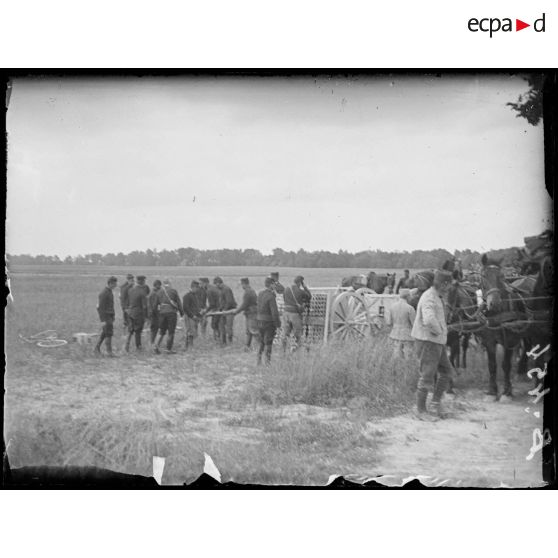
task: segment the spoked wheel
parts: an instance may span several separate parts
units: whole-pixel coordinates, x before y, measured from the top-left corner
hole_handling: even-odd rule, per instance
[[[381,330],[385,323],[380,315],[380,307],[382,304],[382,300],[381,295],[378,295],[374,290],[367,288],[361,288],[355,292],[362,297],[371,323],[377,330]]]
[[[364,299],[360,296],[353,292],[344,292],[337,296],[333,303],[331,313],[331,331],[333,338],[344,340],[362,340],[371,336],[371,325]]]

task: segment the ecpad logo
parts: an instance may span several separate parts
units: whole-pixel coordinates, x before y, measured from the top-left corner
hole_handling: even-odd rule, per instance
[[[472,18],[468,22],[468,29],[472,32],[488,32],[490,39],[495,32],[513,32],[512,18],[484,18],[480,19]],[[545,13],[543,13],[541,17],[535,20],[532,27],[535,32],[545,32]],[[520,31],[528,27],[532,25],[519,19],[515,19],[515,32]]]

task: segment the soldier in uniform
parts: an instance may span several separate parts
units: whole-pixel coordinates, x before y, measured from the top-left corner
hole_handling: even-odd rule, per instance
[[[207,310],[207,302],[208,296],[207,291],[209,287],[209,280],[206,276],[199,279],[200,288],[196,291],[199,301],[199,306],[201,317],[199,321],[201,335],[205,338],[206,334],[207,324],[207,318],[205,314]]]
[[[408,288],[408,284],[410,281],[410,273],[409,269],[405,269],[404,271],[404,275],[398,282],[395,290],[395,294],[399,294],[401,288]]]
[[[159,327],[159,315],[158,308],[159,306],[158,293],[160,290],[162,285],[161,281],[157,279],[153,284],[153,289],[148,297],[148,303],[150,318],[150,328],[151,336],[150,341],[151,345],[154,345],[157,334]]]
[[[240,306],[233,312],[237,315],[244,311],[246,323],[246,349],[249,350],[251,346],[252,338],[255,336],[259,336],[259,332],[257,324],[257,294],[251,287],[248,278],[243,278],[239,281],[244,291],[243,300]]]
[[[269,277],[265,279],[265,289],[259,292],[257,298],[257,319],[259,331],[260,343],[257,358],[257,365],[262,364],[262,356],[265,349],[266,364],[270,364],[273,342],[277,330],[280,326],[280,319],[277,307],[274,288],[274,283],[273,278]]]
[[[128,290],[134,286],[134,277],[131,273],[126,276],[126,281],[120,288],[120,300],[123,316],[123,324],[126,329],[129,324],[128,316],[126,311],[128,307]]]
[[[220,277],[214,277],[214,285],[219,289],[220,295],[219,309],[224,313],[220,316],[219,325],[219,333],[221,345],[225,346],[227,342],[232,343],[233,337],[234,311],[237,305],[231,288],[226,285]]]
[[[390,308],[386,311],[385,321],[387,326],[393,326],[389,336],[390,341],[393,346],[394,356],[404,358],[402,359],[411,358],[414,341],[411,335],[411,331],[415,320],[416,314],[415,309],[409,304],[410,290],[406,288],[401,288],[399,292],[400,299]]]
[[[168,353],[174,353],[173,348],[174,338],[177,322],[177,311],[182,318],[184,313],[178,293],[173,287],[169,279],[165,279],[162,284],[161,288],[158,293],[159,313],[159,335],[155,343],[154,352],[159,355],[160,347],[163,337],[168,333],[166,349]]]
[[[442,298],[447,292],[451,284],[452,278],[451,272],[443,270],[436,270],[432,286],[424,292],[418,303],[415,320],[411,333],[412,337],[416,340],[417,352],[420,364],[419,377],[417,389],[417,408],[418,418],[422,420],[435,420],[446,417],[441,406],[442,397],[449,386],[454,371],[446,353],[447,327],[444,304]],[[431,407],[431,415],[427,414],[426,402],[429,391],[433,391]]]
[[[220,291],[215,285],[208,285],[206,293],[207,293],[207,313],[216,312],[220,312],[220,304],[221,300]],[[219,341],[220,337],[219,330],[220,316],[213,315],[211,318],[211,327],[213,332],[213,336],[215,341]]]
[[[201,318],[200,299],[198,293],[200,289],[200,283],[197,281],[192,281],[190,291],[184,295],[182,303],[184,312],[185,332],[185,349],[193,347],[194,340],[197,336],[198,324]]]
[[[149,317],[149,311],[147,299],[145,280],[145,276],[141,275],[136,277],[136,284],[127,291],[128,305],[126,310],[128,317],[128,328],[129,334],[125,346],[125,351],[129,353],[132,335],[135,337],[135,343],[137,351],[141,351],[142,347],[141,341],[141,337],[145,321]]]
[[[117,278],[112,276],[107,280],[107,285],[99,295],[97,309],[102,327],[101,335],[95,347],[95,352],[100,355],[102,342],[105,342],[108,357],[113,357],[112,346],[113,327],[115,316],[113,291],[117,285]]]
[[[289,336],[293,331],[295,340],[295,350],[299,346],[303,331],[303,313],[310,303],[312,295],[309,290],[304,284],[304,277],[299,275],[295,277],[293,285],[286,288],[284,298],[285,302],[283,316],[283,337],[282,342],[283,350],[286,351]]]

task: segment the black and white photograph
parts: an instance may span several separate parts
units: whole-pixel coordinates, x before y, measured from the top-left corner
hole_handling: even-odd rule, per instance
[[[133,480],[135,487],[184,486],[201,479],[239,485],[317,487],[339,482],[400,487],[416,479],[425,487],[466,488],[539,488],[552,480],[543,458],[553,441],[544,416],[552,365],[553,253],[553,207],[545,172],[545,73],[504,71],[335,73],[237,72],[142,75],[138,73],[13,74],[6,89],[7,182],[5,243],[8,296],[5,309],[4,456],[13,486],[48,486],[49,474],[83,479],[110,479],[115,488]]]

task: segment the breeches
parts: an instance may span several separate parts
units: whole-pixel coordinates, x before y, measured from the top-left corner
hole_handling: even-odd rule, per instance
[[[420,363],[418,389],[434,390],[434,380],[437,372],[438,374],[438,382],[444,386],[448,385],[453,373],[453,368],[448,358],[445,345],[424,341],[416,340],[417,354]]]
[[[296,339],[299,340],[302,335],[303,329],[302,317],[300,314],[291,312],[284,312],[283,319],[283,334],[285,338],[289,336],[292,331]]]
[[[234,315],[232,314],[221,315],[219,322],[219,330],[222,336],[223,334],[228,337],[232,337],[233,333]]]
[[[174,313],[163,313],[159,315],[159,332],[161,336],[164,336],[168,330],[169,335],[174,335],[177,323],[177,315],[174,311]]]
[[[184,317],[185,327],[185,333],[187,337],[191,337],[193,338],[197,337],[198,331],[198,322],[196,319],[186,316]]]
[[[260,341],[261,345],[272,345],[276,333],[276,329],[275,325],[271,322],[263,322],[259,321],[258,324],[259,333],[260,337]]]
[[[143,330],[145,319],[143,315],[135,316],[128,314],[128,327],[130,333],[135,332],[140,332]]]
[[[104,324],[102,328],[102,335],[105,337],[112,337],[113,335],[114,328],[113,327],[114,322],[114,318],[110,318],[106,320],[105,320]]]

